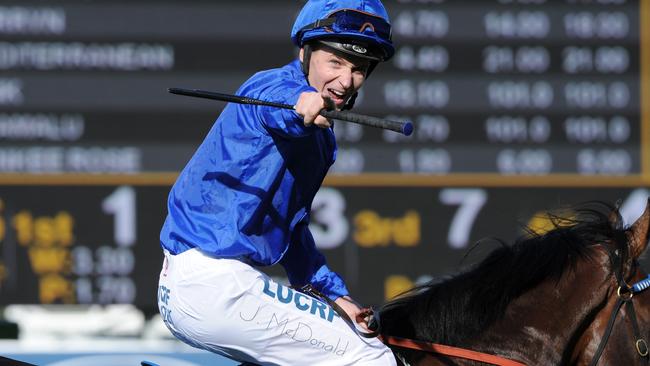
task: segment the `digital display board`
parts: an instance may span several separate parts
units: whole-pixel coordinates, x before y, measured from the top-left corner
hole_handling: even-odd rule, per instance
[[[647,24],[643,30],[641,18],[649,18],[647,0],[557,1],[402,1],[385,1],[391,17],[397,55],[369,78],[354,109],[368,115],[413,121],[416,133],[410,137],[347,123],[337,123],[336,130],[341,149],[333,174],[392,173],[444,175],[463,174],[533,175],[573,174],[615,177],[647,175],[648,116],[642,114],[642,80],[648,80],[648,63],[642,63],[643,45],[648,43]],[[168,87],[185,87],[232,93],[256,71],[282,66],[297,55],[288,35],[301,3],[294,1],[199,1],[121,2],[68,0],[64,1],[3,3],[0,7],[0,142],[0,173],[175,173],[181,169],[220,112],[224,103],[167,95]]]
[[[377,304],[416,282],[431,279],[433,275],[451,274],[476,261],[500,244],[490,240],[469,251],[476,241],[489,237],[511,241],[523,234],[526,226],[538,230],[550,227],[543,213],[596,199],[612,202],[620,201],[622,214],[629,224],[640,214],[650,193],[650,189],[525,187],[521,188],[433,187],[323,187],[314,200],[310,227],[318,247],[327,256],[330,267],[342,275],[355,298],[365,303]],[[132,303],[143,308],[155,308],[158,276],[163,261],[158,236],[165,215],[168,186],[13,186],[0,188],[0,304],[23,303],[54,303],[89,304]],[[285,276],[281,267],[271,267],[267,273],[281,278]],[[642,263],[647,270],[647,260]]]
[[[642,202],[650,186],[650,0],[492,0],[488,1],[384,0],[392,21],[396,54],[392,60],[379,66],[364,86],[353,111],[377,117],[412,121],[416,130],[411,137],[340,121],[334,124],[340,151],[314,206],[313,232],[333,268],[344,275],[358,300],[376,304],[406,284],[455,270],[469,243],[486,236],[513,238],[534,213],[566,204],[592,200]],[[161,257],[157,236],[166,213],[166,196],[170,187],[223,108],[225,103],[168,94],[167,87],[180,87],[232,93],[255,72],[284,65],[298,56],[289,34],[302,1],[223,0],[105,1],[97,0],[5,1],[0,6],[0,303],[129,303],[155,308],[155,288]]]

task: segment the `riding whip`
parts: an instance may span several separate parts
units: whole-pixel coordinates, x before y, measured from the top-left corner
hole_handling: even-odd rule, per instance
[[[356,123],[363,125],[385,129],[401,133],[409,137],[413,131],[413,126],[411,122],[402,122],[389,120],[345,111],[321,110],[320,115],[324,117]],[[242,104],[246,104],[268,106],[292,110],[296,109],[291,105],[260,100],[242,96],[226,94],[195,89],[169,88],[168,91],[174,94],[217,100]]]

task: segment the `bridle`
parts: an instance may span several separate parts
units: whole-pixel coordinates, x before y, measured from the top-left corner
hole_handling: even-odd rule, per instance
[[[641,334],[637,318],[633,300],[634,295],[650,287],[650,275],[645,279],[638,282],[631,286],[629,286],[623,277],[623,266],[621,256],[618,250],[609,253],[610,259],[618,284],[618,288],[616,293],[618,298],[610,316],[606,329],[595,354],[588,366],[596,366],[606,346],[614,326],[617,316],[621,308],[625,303],[633,328],[635,343],[635,347],[639,356],[645,359],[647,365],[649,361],[648,355],[649,351],[648,344]]]

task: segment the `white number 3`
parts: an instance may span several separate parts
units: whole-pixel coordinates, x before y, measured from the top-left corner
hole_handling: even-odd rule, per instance
[[[318,248],[327,249],[331,249],[341,246],[347,237],[349,232],[349,224],[344,214],[346,206],[345,198],[338,190],[331,188],[321,188],[315,196],[312,206],[312,222],[310,225],[310,230],[313,235]]]

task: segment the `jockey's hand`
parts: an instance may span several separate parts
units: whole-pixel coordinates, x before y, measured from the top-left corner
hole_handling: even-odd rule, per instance
[[[352,321],[356,322],[357,315],[361,313],[362,311],[361,307],[349,296],[343,296],[335,300],[335,303],[341,307],[345,311]],[[369,331],[366,321],[361,323],[357,323],[366,331]]]
[[[321,128],[328,128],[332,126],[331,121],[319,114],[321,110],[330,108],[332,102],[323,98],[319,92],[302,92],[300,95],[295,107],[296,112],[303,117],[305,126],[309,126],[313,124]]]

